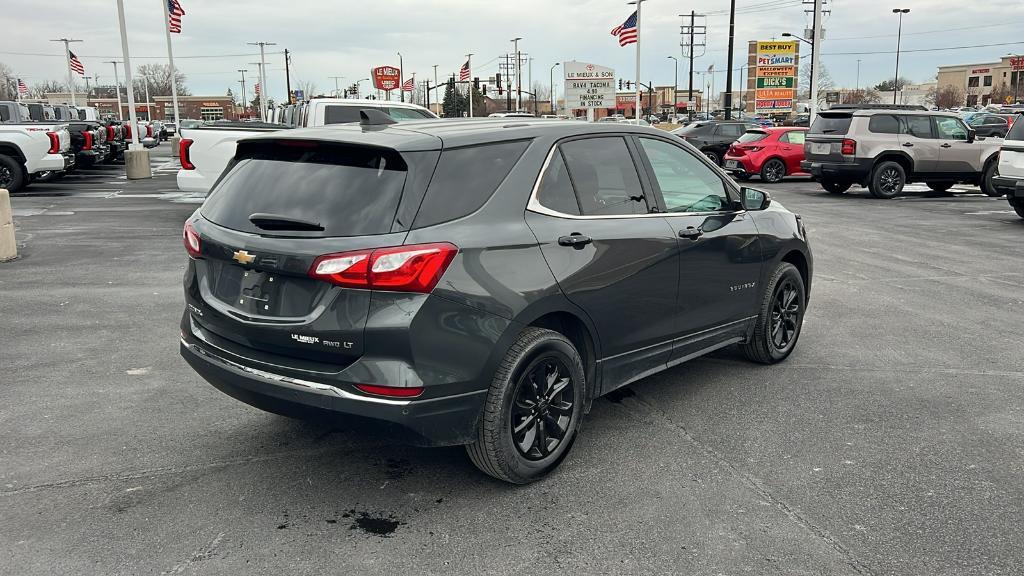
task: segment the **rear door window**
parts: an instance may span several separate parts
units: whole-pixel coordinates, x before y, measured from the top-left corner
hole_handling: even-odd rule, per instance
[[[214,188],[200,210],[205,218],[224,227],[245,232],[268,235],[309,236],[357,236],[390,233],[406,179],[407,165],[397,152],[383,149],[288,140],[284,144],[261,143],[239,148],[239,160]],[[256,226],[249,218],[254,214],[267,214],[314,224],[323,230],[290,230],[277,232]]]
[[[542,177],[537,195],[537,201],[545,207],[563,214],[580,215],[580,210],[565,163],[560,150],[555,150],[549,164]]]
[[[5,105],[0,105],[0,122],[7,122],[11,121],[11,116],[10,109]]]
[[[869,121],[869,131],[878,134],[896,134],[900,133],[900,123],[896,116],[887,114],[879,114],[871,117]]]
[[[817,115],[814,122],[810,128],[809,133],[811,134],[846,135],[849,129],[852,121],[852,115],[848,114],[827,114],[823,113]]]
[[[632,215],[649,213],[649,209],[634,162],[624,139],[620,137],[599,137],[571,141],[560,145],[583,215]]]
[[[744,133],[746,126],[742,124],[722,124],[718,126],[717,135],[724,138],[733,138],[731,139],[739,138]]]
[[[443,150],[415,220],[413,227],[418,228],[429,226],[467,216],[482,207],[510,172],[529,145],[529,140],[519,140],[456,148]]]

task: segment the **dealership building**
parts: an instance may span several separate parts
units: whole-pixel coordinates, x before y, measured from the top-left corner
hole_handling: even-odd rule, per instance
[[[965,104],[971,106],[994,104],[1009,104],[1024,101],[1024,56],[1005,56],[994,62],[946,66],[939,67],[937,79],[939,90],[949,87],[957,88],[965,94]]]
[[[229,96],[178,96],[179,117],[183,119],[195,119],[210,121],[223,119],[236,120],[242,111]],[[171,96],[153,96],[151,102],[135,101],[136,116],[141,120],[166,120],[173,121],[174,116]],[[91,97],[86,100],[84,93],[76,93],[76,103],[96,107],[100,116],[117,117],[117,98],[101,98]],[[71,104],[70,92],[58,92],[45,94],[45,101],[50,104]],[[129,104],[122,98],[121,105],[122,117],[127,119],[129,114]]]

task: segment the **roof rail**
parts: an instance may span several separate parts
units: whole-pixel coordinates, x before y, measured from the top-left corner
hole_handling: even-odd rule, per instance
[[[922,105],[877,104],[835,104],[828,109],[831,110],[901,110],[928,111],[928,108]]]

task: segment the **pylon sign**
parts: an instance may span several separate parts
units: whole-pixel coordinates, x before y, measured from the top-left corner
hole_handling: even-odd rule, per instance
[[[755,109],[756,113],[785,112],[792,111],[796,82],[798,41],[781,42],[777,41],[758,41],[757,46],[756,89]]]

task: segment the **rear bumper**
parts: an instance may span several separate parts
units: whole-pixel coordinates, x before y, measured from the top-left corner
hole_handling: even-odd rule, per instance
[[[801,171],[810,174],[818,181],[825,179],[838,181],[853,182],[864,184],[868,181],[871,171],[871,160],[858,160],[852,163],[820,162],[806,160],[801,162]]]
[[[76,158],[74,153],[70,151],[59,154],[48,154],[30,171],[33,173],[48,171],[61,171],[68,170],[74,167],[76,163]]]
[[[760,172],[760,162],[756,162],[750,155],[738,156],[732,156],[727,154],[723,159],[723,169],[728,172],[742,174],[756,174]],[[733,161],[737,162],[735,167],[729,167],[729,163]]]
[[[184,332],[180,344],[180,353],[192,368],[209,383],[229,396],[263,410],[292,417],[325,421],[385,435],[394,440],[420,446],[441,446],[466,444],[475,440],[477,421],[482,411],[486,390],[426,399],[392,399],[363,395],[341,386],[292,377],[246,365],[243,360],[209,345]]]
[[[996,190],[1004,192],[1007,196],[1018,198],[1024,198],[1024,180],[1010,177],[998,176],[993,178],[993,185],[996,189]]]

